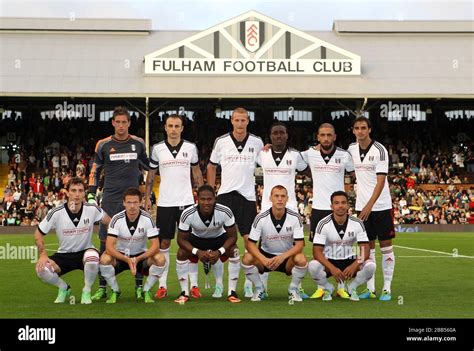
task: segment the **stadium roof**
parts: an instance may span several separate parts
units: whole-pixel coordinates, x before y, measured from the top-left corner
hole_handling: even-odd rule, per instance
[[[361,75],[349,76],[150,76],[144,75],[144,56],[201,32],[187,31],[152,31],[150,20],[116,19],[58,19],[0,18],[0,96],[153,97],[234,97],[357,98],[363,97],[404,98],[474,98],[474,21],[335,21],[333,31],[304,33],[361,57]]]

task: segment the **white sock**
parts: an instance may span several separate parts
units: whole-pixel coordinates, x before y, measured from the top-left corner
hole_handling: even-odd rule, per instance
[[[249,279],[245,278],[244,286],[244,290],[251,289],[252,289],[252,283]]]
[[[254,265],[244,265],[242,262],[242,267],[244,270],[245,275],[247,279],[251,281],[255,286],[255,288],[260,290],[264,289],[264,284],[261,279],[262,275],[263,274],[259,274],[257,267]]]
[[[165,266],[157,266],[153,264],[149,269],[149,274],[144,286],[144,290],[145,292],[151,290],[156,282],[163,273],[164,269],[165,271]]]
[[[223,285],[224,265],[220,259],[216,261],[216,262],[212,267],[213,275],[214,273],[215,281],[216,285],[224,286]]]
[[[332,284],[329,283],[327,279],[327,275],[322,264],[315,260],[313,260],[309,262],[308,266],[308,270],[311,276],[316,283],[324,289],[332,292],[333,288]]]
[[[375,291],[375,271],[373,275],[368,281],[367,283],[367,287],[371,292]],[[374,262],[376,262],[375,255],[375,249],[370,249],[370,253],[369,258]]]
[[[167,280],[169,269],[170,256],[169,252],[170,248],[166,248],[168,249],[160,249],[160,253],[162,253],[165,257],[165,262],[166,260],[164,272],[162,274],[159,280],[159,287],[162,287],[167,288]]]
[[[394,271],[395,262],[395,258],[393,250],[393,246],[389,246],[387,247],[381,248],[382,256],[382,265],[384,280],[383,290],[385,290],[389,292],[391,291],[391,282],[393,277]]]
[[[371,260],[367,260],[364,265],[362,269],[357,273],[355,277],[348,286],[349,293],[350,293],[359,286],[365,283],[372,277],[375,272],[376,268],[376,264]]]
[[[228,273],[228,295],[230,295],[232,291],[235,291],[236,289],[241,266],[239,257],[235,258],[229,258]]]
[[[307,271],[308,267],[308,263],[306,265],[302,267],[298,266],[295,265],[292,269],[291,274],[292,272],[292,277],[291,282],[289,286],[290,289],[298,288]]]
[[[119,287],[116,279],[114,266],[110,265],[104,265],[100,264],[100,270],[102,277],[106,280],[108,285],[112,288],[113,291],[117,292],[119,291]]]
[[[194,263],[190,261],[188,265],[189,273],[190,286],[192,287],[196,286],[197,288],[198,284],[198,262]]]
[[[44,267],[41,271],[37,273],[38,277],[44,282],[55,286],[61,289],[67,289],[68,286],[66,282],[60,278],[58,274],[50,269],[51,268]]]
[[[189,294],[188,278],[189,272],[189,260],[182,261],[178,260],[176,260],[176,270],[181,290],[182,291],[184,291],[186,296],[190,295]]]
[[[260,278],[264,286],[265,291],[268,291],[268,284],[269,272],[265,272],[261,274],[259,274],[260,276]]]
[[[95,281],[97,277],[99,269],[99,266],[98,257],[96,262],[86,262],[84,265],[84,286],[83,291],[87,292],[91,292],[91,288]]]

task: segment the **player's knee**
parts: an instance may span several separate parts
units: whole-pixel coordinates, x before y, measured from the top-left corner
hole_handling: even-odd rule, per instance
[[[164,250],[169,249],[171,242],[171,241],[167,239],[163,239],[162,241],[161,239],[160,246],[161,250]]]
[[[177,260],[183,261],[187,260],[190,256],[187,252],[180,248],[179,247],[177,254]]]
[[[307,262],[306,256],[302,253],[299,253],[295,255],[294,258],[295,265],[296,265],[300,267],[306,266]]]
[[[324,267],[320,262],[316,260],[312,260],[308,265],[308,270],[313,279],[319,279],[322,274],[323,270],[324,272]]]
[[[53,273],[54,273],[54,270],[52,266],[48,263],[40,270],[36,270],[36,273],[39,279],[43,281],[45,281],[45,279]]]
[[[112,256],[106,253],[103,253],[100,258],[100,261],[99,261],[101,265],[108,265],[112,264],[113,261]]]
[[[166,264],[166,260],[164,255],[160,253],[153,255],[153,264],[157,265],[158,266],[164,266]]]
[[[99,263],[99,255],[97,251],[92,249],[85,251],[83,258],[83,263],[86,264],[94,264],[98,265]]]
[[[242,259],[242,264],[247,266],[255,264],[254,263],[254,257],[249,253],[245,253]]]
[[[371,276],[375,273],[376,269],[376,264],[375,262],[371,260],[367,260],[364,265],[363,270],[367,272],[367,274]]]

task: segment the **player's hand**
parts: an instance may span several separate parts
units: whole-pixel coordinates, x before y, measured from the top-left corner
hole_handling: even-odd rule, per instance
[[[127,262],[129,266],[131,274],[134,276],[135,276],[137,272],[136,273],[137,268],[136,267],[136,258],[134,257],[129,257]]]
[[[47,266],[51,266],[52,268],[52,262],[49,258],[49,257],[45,255],[41,255],[36,265],[36,272],[40,272],[41,271]]]
[[[367,204],[362,210],[359,215],[358,218],[363,221],[366,221],[368,218],[372,210],[372,206],[369,204]]]
[[[270,262],[270,267],[268,267],[269,269],[273,271],[276,269],[284,262],[285,258],[281,255],[278,255],[270,259],[271,263]]]
[[[332,275],[336,280],[340,282],[344,282],[345,278],[344,274],[343,273],[339,268],[335,267],[334,268],[330,270],[330,271]]]
[[[345,268],[347,269],[344,269],[343,273],[346,280],[351,278],[354,277],[358,270],[358,266],[352,264],[349,266]]]
[[[265,152],[267,152],[271,150],[272,146],[272,144],[265,144],[262,150]]]
[[[144,208],[147,212],[151,213],[151,207],[152,209],[151,200],[150,198],[145,198],[144,201]]]
[[[220,256],[220,252],[217,250],[215,250],[215,251],[209,250],[208,255],[209,262],[212,264],[214,264],[219,260]]]
[[[90,192],[87,195],[87,202],[90,203],[97,205],[96,196],[94,193]]]
[[[201,262],[209,262],[209,254],[208,252],[204,250],[199,250],[199,248],[196,254],[196,255]]]

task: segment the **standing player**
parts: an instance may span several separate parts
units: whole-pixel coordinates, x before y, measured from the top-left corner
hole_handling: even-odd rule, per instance
[[[242,263],[246,276],[255,284],[255,292],[252,301],[261,301],[265,296],[263,283],[258,273],[277,271],[293,276],[288,289],[290,299],[298,302],[302,301],[298,288],[307,271],[308,265],[305,255],[303,254],[304,242],[303,222],[298,213],[285,207],[288,200],[288,193],[285,187],[276,184],[271,190],[271,208],[259,214],[254,220],[246,247],[248,251],[243,258]],[[256,246],[260,242],[259,248]]]
[[[191,280],[191,290],[197,289],[197,275],[189,275],[189,262],[208,262],[213,265],[217,262],[229,259],[228,296],[228,301],[234,303],[241,302],[235,291],[237,284],[239,271],[231,268],[236,264],[240,264],[239,251],[236,245],[237,238],[234,215],[228,207],[216,203],[214,188],[208,185],[203,185],[198,190],[198,204],[184,210],[181,216],[177,241],[179,246],[176,263],[176,269],[181,289],[181,293],[175,302],[184,303],[189,300],[188,274]],[[222,293],[222,274],[216,278],[216,287],[219,285]],[[191,295],[196,298],[200,297],[200,293]]]
[[[357,117],[353,124],[353,132],[356,137],[357,141],[349,146],[348,150],[352,156],[355,168],[357,187],[356,209],[359,213],[358,218],[363,220],[370,242],[370,257],[375,263],[375,238],[379,240],[382,256],[382,265],[384,280],[383,290],[380,300],[385,301],[391,300],[391,283],[393,276],[395,260],[392,244],[392,240],[395,236],[392,214],[392,204],[387,177],[389,165],[387,149],[382,145],[370,138],[371,127],[369,119],[362,117]],[[367,282],[367,289],[361,293],[360,298],[375,298],[375,275]]]
[[[71,293],[71,288],[60,276],[77,269],[84,270],[84,287],[82,291],[81,304],[91,304],[91,288],[97,276],[99,268],[99,254],[92,244],[92,235],[95,222],[100,221],[107,226],[111,218],[96,205],[84,203],[85,195],[85,185],[82,179],[75,177],[69,181],[66,188],[68,199],[67,203],[50,210],[47,215],[39,225],[34,234],[37,248],[40,256],[36,266],[37,275],[43,282],[53,285],[59,288],[58,294],[55,303],[64,303]],[[47,234],[51,229],[55,229],[59,242],[59,247],[56,253],[48,258],[44,245],[43,236]]]
[[[100,259],[100,270],[102,275],[113,290],[106,303],[116,303],[117,299],[120,295],[119,287],[115,276],[125,270],[129,270],[133,276],[140,272],[149,274],[143,289],[145,303],[154,303],[151,290],[155,283],[163,273],[165,266],[165,259],[164,255],[160,253],[159,232],[149,214],[140,208],[142,200],[141,192],[135,188],[128,188],[123,195],[123,202],[125,209],[112,217],[108,231],[108,235],[106,243],[106,252],[103,253]],[[147,249],[146,239],[151,241],[151,247]]]
[[[313,248],[313,255],[314,259],[309,264],[309,272],[318,285],[324,287],[324,293],[323,300],[328,301],[332,300],[333,285],[328,282],[327,278],[333,276],[339,282],[343,282],[348,280],[354,278],[348,286],[351,301],[359,301],[356,288],[360,285],[368,281],[375,271],[375,262],[369,256],[368,238],[362,221],[354,217],[348,215],[348,197],[346,193],[342,191],[337,191],[332,194],[330,198],[333,213],[322,219],[318,224],[314,235]],[[360,253],[357,259],[353,246],[356,241],[359,245]]]
[[[213,187],[215,186],[217,165],[220,164],[222,169],[221,178],[221,184],[218,193],[217,202],[230,208],[234,214],[238,228],[246,243],[250,232],[252,223],[256,215],[256,205],[255,182],[254,171],[255,173],[257,155],[263,147],[263,143],[261,138],[247,132],[247,127],[249,123],[249,116],[247,111],[243,108],[239,107],[234,110],[232,114],[231,121],[233,127],[233,131],[216,139],[214,145],[207,170],[207,183]],[[240,263],[229,261],[229,271],[233,271],[233,275],[238,276],[240,269]],[[251,297],[253,294],[250,281],[246,280],[244,287],[246,297]]]
[[[198,164],[198,152],[195,144],[181,139],[181,134],[184,128],[182,117],[173,113],[165,119],[165,130],[167,134],[167,139],[153,146],[150,157],[150,169],[148,173],[146,183],[145,204],[147,211],[151,210],[150,196],[157,169],[160,174],[160,182],[156,223],[160,231],[160,239],[161,251],[166,259],[166,268],[159,282],[159,288],[156,294],[156,298],[163,299],[167,294],[167,279],[169,267],[169,252],[171,241],[175,235],[176,226],[183,210],[194,204],[193,193],[190,174],[192,170],[195,186],[201,186],[203,182],[201,171]],[[190,270],[197,275],[198,267],[196,263]]]
[[[122,197],[125,190],[131,187],[138,187],[141,173],[140,166],[147,168],[149,162],[146,153],[145,143],[142,139],[128,133],[129,128],[131,123],[129,111],[124,107],[119,106],[114,109],[112,120],[112,124],[115,130],[114,135],[108,137],[97,142],[95,150],[95,159],[89,177],[89,188],[88,201],[94,201],[96,191],[98,186],[102,167],[104,171],[104,182],[103,195],[101,207],[111,216],[123,210],[123,206]],[[106,297],[106,280],[99,276],[99,288],[92,297],[93,300],[98,300]],[[100,247],[100,255],[105,251],[105,243],[107,235],[107,228],[101,225],[99,229]],[[136,279],[136,292],[137,298],[142,299],[142,278],[141,274],[137,274]]]
[[[296,212],[298,211],[295,190],[295,180],[296,172],[304,172],[309,167],[303,159],[299,151],[288,147],[288,130],[286,125],[281,122],[275,122],[270,129],[271,150],[258,152],[257,163],[263,168],[263,183],[264,187],[262,196],[261,213],[272,207],[272,203],[270,197],[272,189],[277,185],[282,185],[288,192],[288,200],[286,207]],[[264,272],[261,276],[266,292],[268,291],[267,287],[268,281],[268,272]],[[303,295],[307,295],[301,290]]]
[[[331,195],[335,192],[344,190],[344,178],[345,172],[353,172],[354,170],[352,159],[348,152],[334,145],[337,137],[333,125],[329,123],[324,123],[319,126],[317,134],[317,139],[319,143],[319,147],[312,147],[302,153],[303,158],[310,166],[313,185],[312,211],[310,223],[310,241],[313,241],[315,229],[320,220],[332,213],[330,199]],[[345,299],[350,298],[343,283],[338,283],[337,295]],[[310,298],[321,298],[323,294],[323,288],[320,286]]]

